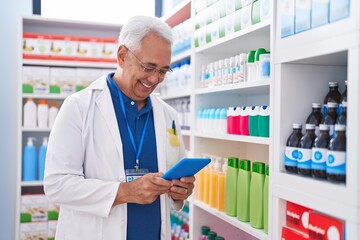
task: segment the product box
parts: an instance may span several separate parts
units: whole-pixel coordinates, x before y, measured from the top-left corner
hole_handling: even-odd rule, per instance
[[[37,195],[33,194],[35,195],[22,195],[21,198],[21,206],[20,221],[21,223],[34,222],[38,222],[47,221],[47,212],[48,202],[46,197],[42,194]]]
[[[241,0],[241,7],[243,8],[247,6],[252,4],[253,0]]]
[[[235,0],[235,11],[236,11],[242,8],[242,0]]]
[[[330,0],[330,9],[329,18],[330,22],[332,22],[345,18],[349,17],[350,13],[350,0]]]
[[[47,227],[48,223],[46,222],[43,222],[39,223],[24,223],[20,224],[20,240],[39,239],[43,240],[47,239],[47,235],[48,235],[47,231],[48,231]]]
[[[218,39],[219,39],[219,21],[217,21],[212,23],[206,27],[206,42],[208,43],[213,42]]]
[[[220,10],[221,2],[219,1],[217,3],[216,1],[213,5],[212,4],[210,8],[211,18],[212,22],[218,21],[220,18]]]
[[[53,94],[65,94],[65,95],[73,93],[76,91],[76,69],[74,68],[59,68],[53,67],[51,68],[50,69],[50,93]]]
[[[57,221],[49,221],[48,223],[47,236],[47,240],[55,240],[56,230],[57,225]]]
[[[252,6],[251,4],[246,6],[241,9],[242,10],[241,19],[241,28],[244,29],[248,27],[252,26]]]
[[[77,41],[74,37],[59,35],[52,35],[51,38],[50,55],[51,59],[64,60],[75,60],[76,54]]]
[[[241,25],[242,13],[242,9],[240,9],[236,11],[234,17],[234,28],[235,32],[240,31],[241,29]]]
[[[82,90],[87,87],[95,80],[99,78],[102,74],[102,70],[100,69],[95,69],[81,68],[77,68],[76,71],[76,91],[78,91]]]
[[[195,16],[195,29],[199,29],[206,26],[207,18],[207,12],[208,11],[204,10],[200,12]]]
[[[235,0],[226,0],[226,15],[229,15],[235,12]]]
[[[282,235],[281,240],[308,240],[309,238],[309,236],[305,234],[290,228],[286,227],[282,227]]]
[[[311,9],[312,3],[311,5],[311,0],[296,0],[295,15],[295,33],[297,33],[305,31],[310,29],[311,27]]]
[[[196,13],[197,13],[206,8],[207,6],[207,0],[196,0],[195,3],[195,9]]]
[[[76,56],[77,60],[82,61],[101,61],[102,55],[102,50],[103,44],[101,40],[102,39],[90,37],[78,37]]]
[[[287,202],[286,211],[286,222],[287,226],[302,232],[306,234],[308,234],[309,214],[312,210],[308,208],[301,206],[291,202]]]
[[[272,10],[271,6],[272,4],[272,0],[259,0],[260,2],[260,21],[263,21],[270,18],[271,16]]]
[[[49,86],[50,68],[48,67],[41,67],[23,66],[22,71],[23,75],[22,80],[23,80],[22,87],[22,92],[25,93],[44,94],[48,94],[49,92]]]
[[[293,35],[295,32],[295,0],[280,0],[280,6],[281,26],[281,38],[282,38]]]
[[[50,202],[48,202],[48,218],[49,222],[51,220],[58,220],[60,210],[60,206],[56,204],[54,204]]]
[[[325,240],[331,240],[335,239],[340,240],[345,240],[345,226],[344,222],[340,220],[320,213],[311,211],[309,215],[309,239],[312,240],[316,240],[320,239]]]
[[[225,36],[227,36],[233,34],[235,32],[234,21],[235,14],[233,13],[234,14],[227,15],[225,18]]]
[[[117,57],[118,43],[118,39],[114,38],[105,38],[101,39],[102,44],[102,48],[101,55],[102,61],[109,62],[117,62]]]
[[[254,25],[260,22],[260,0],[256,0],[258,1],[254,1],[252,5],[252,25]]]
[[[51,43],[50,36],[45,34],[29,33],[24,33],[23,36],[23,58],[26,59],[48,59],[50,54],[50,49]]]
[[[311,27],[313,28],[324,25],[329,23],[329,4],[330,0],[312,0],[312,4],[311,23]]]
[[[222,18],[226,16],[226,1],[228,0],[220,0],[219,3],[220,3],[219,8],[220,14],[220,18]]]

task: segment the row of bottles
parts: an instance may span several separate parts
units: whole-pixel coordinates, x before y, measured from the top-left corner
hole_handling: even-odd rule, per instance
[[[175,211],[175,210],[171,208],[170,210],[171,230],[172,239],[170,240],[188,240],[189,238],[189,203],[185,201],[183,209],[180,211]]]
[[[43,140],[42,144],[40,147],[38,153],[36,147],[34,146],[34,142],[37,139],[33,137],[29,137],[26,145],[24,148],[22,164],[22,181],[30,181],[43,180],[44,176],[44,172],[46,155],[48,141],[48,137],[44,137]]]
[[[232,57],[219,60],[202,66],[201,69],[200,80],[199,78],[201,88],[211,87],[242,82],[249,82],[253,81],[270,79],[270,53],[263,48],[259,48],[258,50],[252,50],[247,53],[241,53],[237,55]]]
[[[193,28],[191,19],[188,19],[172,28],[173,37],[172,52],[172,56],[175,56],[181,53],[191,49],[191,44],[192,34]]]
[[[197,199],[207,204],[211,207],[223,212],[230,216],[235,217],[240,221],[245,222],[249,222],[252,227],[259,229],[263,229],[267,234],[268,230],[268,185],[269,167],[261,162],[253,162],[251,167],[251,161],[246,159],[240,159],[233,157],[224,160],[221,165],[221,157],[215,156],[211,156],[212,162],[199,173],[197,177]]]
[[[221,236],[218,236],[217,232],[211,230],[210,227],[206,226],[202,226],[201,229],[201,235],[199,239],[200,240],[225,240],[225,238]]]
[[[23,109],[23,126],[25,127],[29,127],[36,128],[34,127],[45,128],[52,127],[53,125],[59,110],[58,110],[56,101],[52,101],[51,106],[50,108],[49,108],[47,100],[43,99],[39,100],[38,104],[36,104],[32,98],[28,98],[25,103]]]
[[[180,128],[183,130],[190,130],[191,113],[190,110],[191,109],[190,102],[190,97],[185,97],[187,98],[179,98],[166,101],[166,102],[174,108],[178,113],[180,125]]]

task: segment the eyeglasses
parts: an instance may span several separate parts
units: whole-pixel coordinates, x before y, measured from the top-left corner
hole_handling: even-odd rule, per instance
[[[166,76],[167,73],[172,72],[172,69],[170,68],[166,70],[159,70],[152,66],[147,65],[142,62],[130,49],[126,47],[129,52],[137,59],[139,63],[142,68],[142,71],[146,73],[150,73],[154,72],[158,74],[158,76],[159,80],[163,80]]]

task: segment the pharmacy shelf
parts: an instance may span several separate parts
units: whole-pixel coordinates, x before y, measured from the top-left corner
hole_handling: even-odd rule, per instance
[[[21,184],[22,187],[26,187],[37,186],[43,186],[43,181],[22,181]]]
[[[22,127],[22,132],[50,132],[51,130],[51,128],[47,128],[31,127]]]
[[[240,221],[235,217],[231,217],[222,212],[210,207],[202,202],[194,199],[193,203],[195,207],[198,207],[215,216],[219,219],[228,223],[238,228],[255,237],[260,240],[267,240],[269,239],[267,234],[265,234],[263,230],[256,229],[252,227],[251,227],[250,223],[246,222],[242,222]]]
[[[164,21],[171,27],[173,27],[181,23],[190,18],[191,14],[190,7],[191,9],[191,1],[189,0],[183,0],[182,2],[177,5],[174,9],[166,15],[161,18]]]
[[[171,94],[167,94],[163,96],[159,96],[162,98],[160,99],[166,100],[175,99],[177,98],[190,97],[191,94],[190,91],[176,91],[175,93]]]
[[[41,99],[55,99],[62,100],[69,96],[70,95],[58,94],[22,94],[22,98],[26,98]]]
[[[269,138],[261,137],[243,136],[239,135],[223,134],[218,134],[206,133],[196,132],[194,135],[195,137],[204,138],[214,139],[228,141],[237,142],[250,143],[255,144],[268,145],[270,144],[270,140]]]
[[[229,94],[245,94],[249,95],[260,94],[269,93],[270,85],[270,80],[259,80],[261,81],[245,82],[241,82],[237,83],[218,86],[213,87],[209,88],[200,88],[195,90],[195,94],[197,95],[208,94],[219,93],[223,93],[225,92]]]
[[[191,56],[191,49],[189,49],[189,50],[182,52],[173,56],[172,55],[171,62],[174,63],[180,61],[184,59],[192,57]]]
[[[271,21],[269,19],[256,24],[227,36],[218,39],[203,46],[201,46],[195,49],[195,53],[210,54],[222,54],[223,52],[234,53],[240,49],[244,52],[261,47],[268,48],[270,47],[270,25]],[[238,42],[241,41],[241,44]]]
[[[117,67],[117,63],[106,62],[102,62],[72,61],[68,61],[62,60],[64,61],[56,60],[50,60],[52,59],[45,60],[25,59],[22,61],[23,65],[30,66],[40,66],[61,67],[73,67],[94,68],[114,69]]]

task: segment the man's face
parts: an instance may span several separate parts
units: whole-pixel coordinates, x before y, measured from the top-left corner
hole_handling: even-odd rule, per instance
[[[122,89],[126,95],[136,101],[144,100],[149,96],[159,83],[161,83],[164,79],[160,76],[159,78],[159,72],[165,72],[170,69],[171,55],[171,45],[161,38],[154,34],[148,34],[142,41],[140,46],[136,49],[122,49],[126,51],[123,66],[123,71],[122,78],[120,82]],[[152,71],[148,71],[149,68]]]

